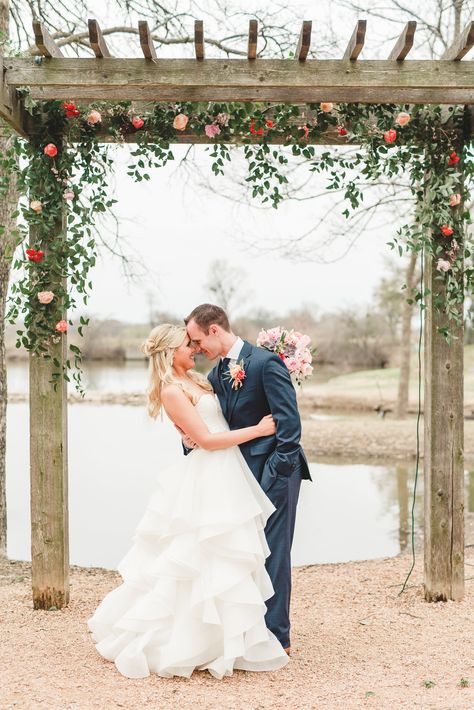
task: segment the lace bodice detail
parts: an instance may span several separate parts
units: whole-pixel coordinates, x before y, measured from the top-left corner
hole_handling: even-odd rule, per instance
[[[213,394],[203,394],[200,398],[195,406],[199,414],[207,426],[211,433],[215,433],[230,430],[222,412],[217,396]]]

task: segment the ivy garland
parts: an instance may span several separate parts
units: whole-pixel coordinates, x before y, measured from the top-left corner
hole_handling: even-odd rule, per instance
[[[24,94],[36,133],[30,142],[16,137],[9,152],[0,158],[4,170],[15,174],[22,199],[14,216],[19,217],[18,248],[12,256],[13,268],[21,273],[12,286],[7,318],[12,324],[24,317],[24,328],[17,331],[17,345],[40,357],[52,358],[56,369],[52,378],[54,386],[72,370],[77,389],[81,392],[81,349],[69,343],[71,355],[63,369],[52,351],[74,321],[63,314],[74,310],[79,296],[85,304],[92,286],[89,273],[96,260],[97,248],[95,227],[96,215],[110,209],[115,201],[108,193],[107,184],[112,165],[107,142],[120,142],[133,132],[136,143],[127,173],[136,181],[150,180],[149,168],[161,167],[174,158],[170,145],[178,134],[191,133],[215,144],[209,149],[213,174],[223,174],[231,158],[229,143],[240,140],[248,167],[247,180],[253,196],[277,208],[283,197],[280,187],[288,181],[284,170],[292,155],[301,158],[313,172],[328,174],[327,189],[343,189],[348,205],[345,216],[358,207],[364,198],[356,175],[372,180],[406,173],[416,205],[414,222],[401,227],[390,246],[403,254],[407,249],[430,254],[436,261],[439,277],[445,286],[434,305],[457,323],[463,316],[461,305],[465,289],[472,290],[474,275],[470,248],[464,237],[470,214],[462,206],[468,203],[474,170],[472,142],[463,140],[464,107],[311,103],[304,108],[285,104],[221,103],[151,104],[148,111],[136,116],[131,102],[82,106],[57,101],[37,103]],[[332,127],[344,142],[360,145],[355,152],[338,154],[329,149],[319,154],[311,143]],[[422,304],[425,294],[416,291],[414,298]],[[78,334],[89,321],[81,316]],[[449,326],[441,330],[449,340]],[[269,144],[275,138],[281,145]]]

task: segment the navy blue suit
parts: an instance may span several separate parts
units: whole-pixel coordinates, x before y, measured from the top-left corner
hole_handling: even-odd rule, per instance
[[[266,562],[266,567],[275,590],[274,596],[267,601],[266,624],[286,649],[290,644],[290,631],[289,612],[291,589],[291,559],[290,554],[295,524],[296,508],[302,479],[311,479],[307,459],[300,445],[301,425],[296,399],[296,394],[288,370],[280,358],[273,353],[245,341],[237,362],[242,360],[246,376],[241,387],[234,390],[224,376],[220,362],[207,376],[219,399],[225,417],[231,430],[256,425],[265,415],[272,414],[276,424],[276,435],[264,437],[241,444],[240,449],[251,471],[276,508],[266,524],[265,533],[271,553]]]

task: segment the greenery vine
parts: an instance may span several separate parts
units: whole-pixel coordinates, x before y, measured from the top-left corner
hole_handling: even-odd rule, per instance
[[[254,197],[277,208],[283,198],[281,188],[288,180],[284,170],[292,155],[306,162],[310,171],[327,174],[327,190],[343,189],[347,202],[346,217],[362,203],[364,196],[359,181],[360,176],[375,181],[384,175],[391,178],[406,172],[416,205],[414,222],[401,226],[390,246],[401,254],[408,250],[422,251],[436,260],[439,279],[445,286],[436,296],[435,307],[456,323],[463,318],[462,305],[465,287],[472,292],[474,276],[470,247],[465,236],[469,213],[462,205],[467,204],[474,171],[472,142],[464,137],[464,107],[339,104],[310,104],[304,107],[284,104],[222,103],[150,104],[146,111],[137,115],[132,103],[78,105],[56,101],[37,103],[24,94],[35,132],[29,141],[16,137],[9,152],[0,158],[4,171],[15,175],[22,198],[15,214],[18,219],[18,247],[12,255],[13,267],[20,274],[12,285],[7,318],[13,324],[23,317],[24,327],[17,330],[17,347],[24,347],[36,356],[54,359],[53,385],[71,372],[78,390],[81,386],[81,349],[69,343],[70,356],[63,368],[54,348],[73,323],[72,314],[79,298],[86,302],[92,287],[89,275],[97,256],[96,215],[108,211],[116,201],[108,194],[108,178],[113,165],[108,148],[109,142],[125,142],[132,133],[135,143],[127,173],[136,181],[150,180],[150,168],[161,167],[174,158],[171,146],[177,135],[195,135],[210,144],[211,171],[216,175],[223,174],[231,161],[230,143],[241,142],[248,169],[246,180]],[[312,143],[330,129],[339,143],[358,145],[350,154],[329,149],[320,153]],[[81,316],[78,328],[79,335],[88,321]],[[449,340],[450,325],[441,329]],[[421,302],[425,294],[417,293],[413,297]]]

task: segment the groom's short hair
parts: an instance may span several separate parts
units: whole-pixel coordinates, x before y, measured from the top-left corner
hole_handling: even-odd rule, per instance
[[[216,305],[206,303],[198,306],[184,319],[186,325],[192,320],[208,335],[210,325],[217,324],[227,332],[231,332],[228,316],[222,308]]]

